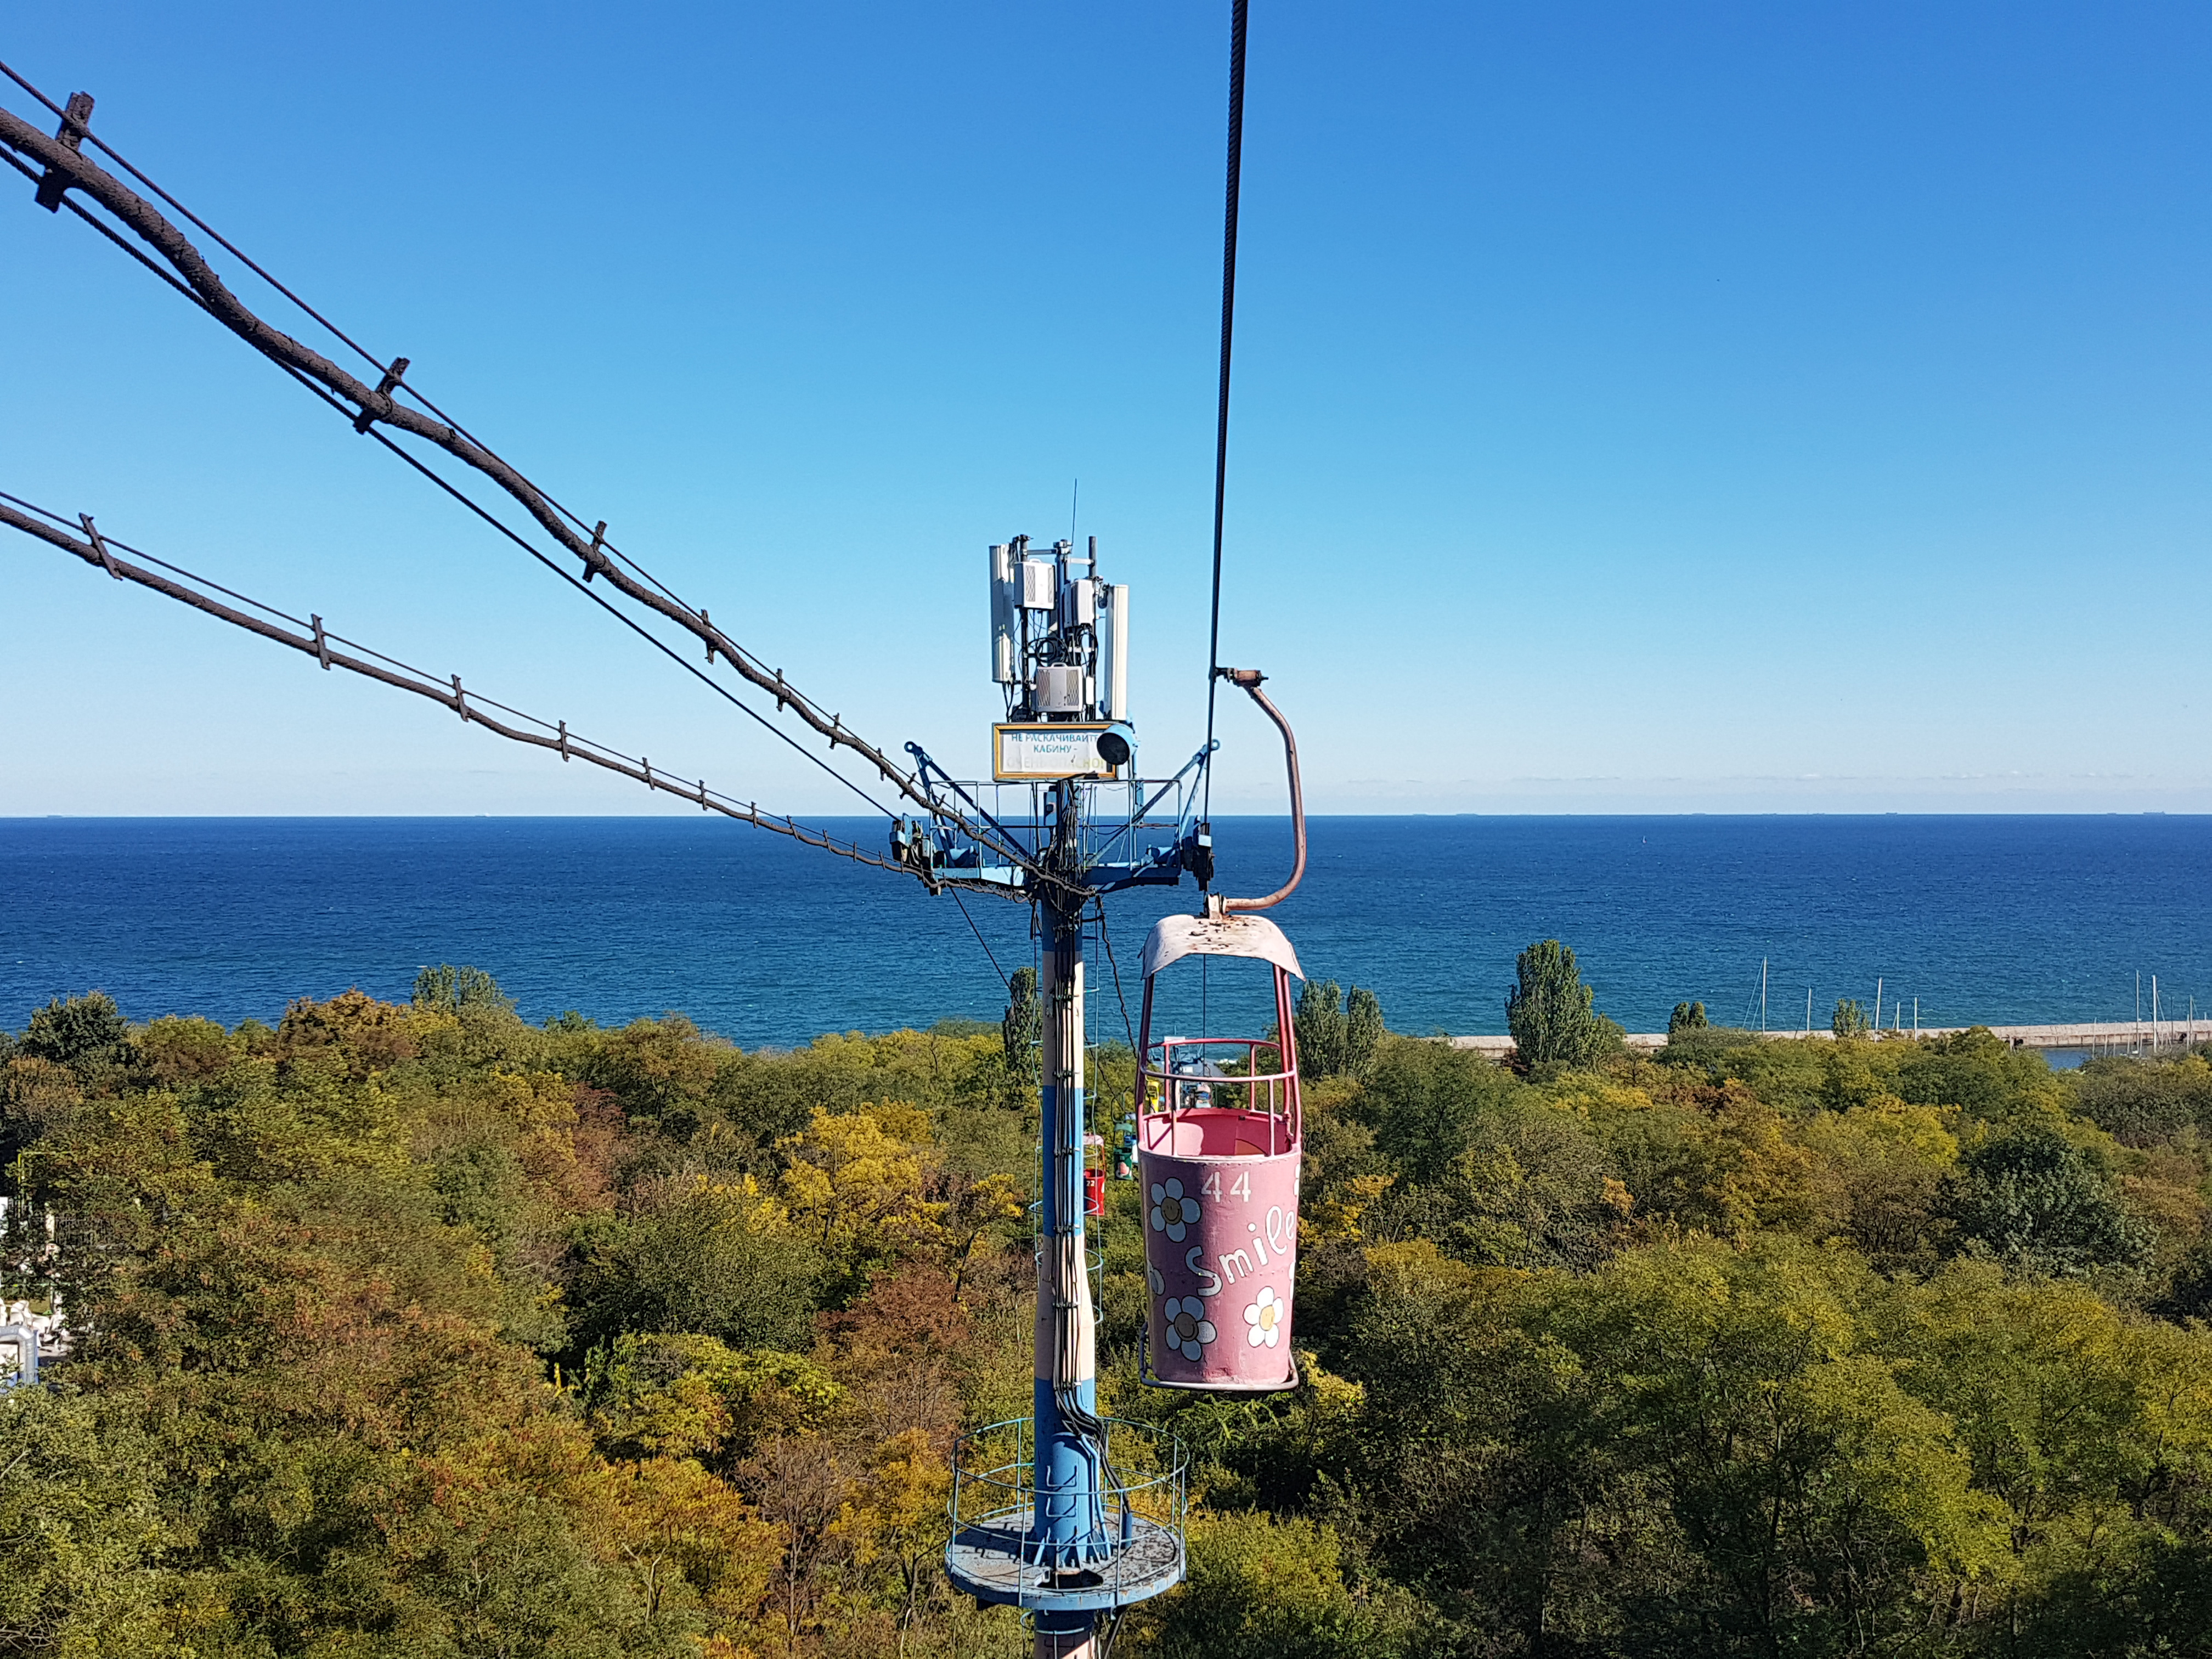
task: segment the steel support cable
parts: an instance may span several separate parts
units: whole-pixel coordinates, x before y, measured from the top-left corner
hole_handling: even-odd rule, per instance
[[[706,687],[875,810],[891,818],[896,815],[798,741],[630,617],[545,556],[544,552],[425,463],[379,432],[367,434],[508,539],[545,568]],[[327,392],[295,372],[293,377],[336,406]]]
[[[706,787],[652,769],[645,757],[633,757],[568,731],[564,722],[549,722],[464,688],[457,678],[447,681],[271,607],[149,556],[87,527],[76,535],[45,520],[59,519],[46,509],[18,507],[21,498],[0,494],[0,522],[55,547],[119,580],[135,583],[319,661],[433,701],[497,736],[595,765],[713,811],[866,865],[902,873],[915,874],[910,866],[846,842]],[[312,630],[298,635],[166,576],[113,556],[118,547],[264,613]],[[947,879],[943,884],[1003,893],[1003,886]],[[510,716],[537,731],[493,719],[488,708]]]
[[[192,224],[382,374],[387,366],[143,173],[84,124],[72,119],[68,111],[3,61],[0,71],[47,108],[84,141],[88,141]],[[418,389],[406,383],[404,377],[396,377],[395,392],[403,392],[479,447],[489,448]],[[71,202],[71,210],[185,293],[191,292]],[[675,603],[684,604],[677,595],[611,544],[599,544]],[[526,477],[537,492],[580,529],[586,521]],[[36,181],[41,175],[9,158],[10,163]]]
[[[600,575],[625,595],[676,623],[731,662],[739,675],[776,697],[779,713],[787,706],[835,748],[843,746],[860,756],[912,801],[987,845],[993,844],[956,814],[950,814],[873,745],[842,726],[842,717],[822,709],[690,606],[619,568],[599,536],[588,540],[563,520],[574,520],[507,461],[451,424],[442,424],[395,402],[398,375],[389,369],[374,388],[308,347],[264,321],[227,288],[191,242],[153,205],[82,154],[0,107],[0,143],[33,157],[70,189],[81,190],[155,249],[176,270],[211,316],[261,354],[356,405],[356,424],[363,433],[380,422],[422,439],[491,479],[586,567],[586,581]],[[376,360],[106,145],[95,138],[94,144],[368,362]],[[0,69],[85,138],[91,133],[2,64]],[[1018,866],[1042,875],[1018,849],[993,847]]]
[[[99,542],[111,550],[119,550],[184,580],[231,599],[272,618],[301,628],[313,629],[320,626],[318,617],[301,618],[145,551],[111,534],[102,532]],[[4,490],[0,490],[0,503],[6,503],[58,526],[72,536],[82,525],[70,520],[66,516]],[[438,677],[325,629],[325,639],[349,646],[400,672],[435,684]],[[556,726],[471,692],[477,702],[489,707],[498,708],[552,732]]]
[[[73,198],[64,195],[61,205],[198,307],[207,312],[206,304],[185,283]],[[0,159],[35,184],[41,179],[39,170],[27,165],[9,151],[0,150]]]
[[[1108,930],[1107,914],[1102,897],[1097,902],[1097,914],[1101,939],[1111,971],[1130,1048],[1135,1054],[1137,1046],[1122,982]],[[1139,1068],[1141,1074],[1142,1056],[1139,1055]]]
[[[629,568],[637,577],[688,612],[696,609],[639,562],[605,538],[604,526],[593,526],[517,468],[517,476],[580,531],[588,532],[600,550]],[[394,386],[394,394],[410,398],[471,443],[490,453],[489,447],[423,393],[400,377]],[[749,653],[732,652],[732,658]]]
[[[87,125],[71,117],[67,109],[52,102],[41,90],[5,63],[0,61],[0,73],[29,94],[76,134],[80,140],[91,143],[134,178],[335,337],[380,371],[385,365],[318,312],[119,154]]]
[[[1000,967],[987,940],[966,908],[963,899],[956,892],[954,896],[956,902],[997,975],[1001,979],[1002,984],[1011,992],[1011,982],[1005,972]]]
[[[419,459],[379,433],[368,434],[402,461],[416,470],[517,545],[563,581],[574,587],[615,619],[746,716],[874,810],[888,817],[896,817],[891,811],[770,721],[636,622],[546,557],[544,553]],[[74,202],[64,203],[82,219],[183,294],[185,298],[206,310],[205,303],[170,274],[162,270],[139,250],[131,247],[113,231]],[[344,413],[342,407],[325,389],[288,365],[278,366],[312,393]],[[18,497],[0,491],[1,497],[65,525],[69,521]],[[10,155],[5,159],[21,171],[27,171]],[[138,554],[160,565],[164,562],[143,553]],[[213,583],[206,583],[222,592],[229,592]],[[257,603],[233,594],[246,603]],[[286,618],[297,623],[298,618]]]
[[[560,578],[581,592],[624,626],[631,629],[713,690],[848,789],[859,795],[869,806],[890,817],[896,815],[783,732],[677,653],[665,644],[551,562],[536,548],[419,460],[380,434],[371,433],[372,436],[404,462],[415,468],[506,536]],[[63,203],[78,217],[204,311],[210,309],[204,301],[175,276],[164,270],[142,250],[131,246],[114,229],[85,210],[80,204],[65,197]],[[287,364],[278,366],[310,392],[342,413],[346,412],[329,392]],[[34,181],[40,176],[15,156],[0,152],[0,159]],[[0,497],[66,525],[66,520],[19,498],[0,492]],[[171,570],[177,568],[142,552],[139,556]],[[209,581],[205,585],[227,593],[231,592]],[[258,604],[232,593],[244,603]],[[285,617],[297,624],[299,618]]]
[[[1225,489],[1241,179],[1241,155],[1244,103],[1248,0],[1232,0],[1222,291],[1208,673],[1206,689],[1206,733],[1208,762],[1204,780],[1205,814],[1210,820],[1212,762],[1218,670]]]
[[[379,442],[393,453],[423,474],[427,477],[450,494],[508,538],[515,542],[533,557],[559,575],[571,586],[592,599],[610,614],[644,638],[656,648],[679,663],[696,678],[708,686],[742,711],[776,735],[780,739],[802,754],[808,753],[787,733],[774,726],[757,713],[732,696],[717,682],[707,675],[702,672],[695,666],[670,649],[665,642],[659,640],[646,630],[639,627],[635,621],[618,611],[586,585],[589,581],[592,573],[588,568],[584,581],[580,582],[575,578],[545,557],[544,554],[515,532],[513,529],[486,511],[482,506],[431,469],[428,467],[418,459],[392,442],[382,434],[370,431],[368,434],[376,438]],[[854,738],[852,734],[842,732],[842,728],[838,728],[842,735],[832,735],[832,749],[836,748],[842,740],[846,746],[854,748],[875,763],[878,770],[884,775],[900,785],[902,793],[927,806],[933,816],[946,819],[963,832],[968,835],[980,844],[988,848],[1016,866],[1029,871],[1032,873],[1042,877],[1042,873],[1024,853],[1018,846],[1009,845],[1003,845],[991,837],[980,832],[957,812],[947,812],[940,803],[928,800],[916,791],[908,780],[900,774],[884,765],[880,756],[870,746]],[[102,234],[115,243],[135,258],[152,270],[171,286],[175,288],[201,308],[215,317],[220,321],[224,321],[228,326],[231,326],[234,332],[241,332],[243,337],[247,337],[250,343],[258,343],[252,335],[246,333],[225,317],[223,312],[206,296],[198,292],[186,283],[180,281],[168,271],[163,270],[140,250],[133,247],[126,242],[111,228],[104,224],[95,217],[84,210],[81,205],[64,196],[63,199],[66,201],[75,213]],[[719,630],[714,630],[716,637],[722,641],[720,647],[724,654],[730,657],[734,664],[739,667],[741,672],[744,672],[747,678],[766,689],[771,689],[777,693],[780,709],[786,702],[791,702],[794,708],[799,709],[803,717],[808,717],[808,711],[813,709],[813,706],[797,693],[793,692],[783,680],[780,672],[773,672],[757,663],[757,661],[729,643],[726,637],[720,635]],[[331,392],[326,385],[321,383],[313,377],[298,363],[289,361],[280,356],[271,356],[271,361],[276,362],[277,366],[292,377],[323,399],[328,404],[349,419],[356,418],[350,410],[346,410],[343,406]],[[624,562],[630,565],[632,568],[636,570],[664,594],[668,594],[672,602],[677,605],[679,614],[676,616],[676,619],[683,623],[695,633],[700,632],[698,628],[692,625],[690,620],[691,614],[688,606],[684,605],[682,601],[676,599],[665,586],[653,579],[633,561],[621,555],[601,540],[595,538],[596,545],[604,551],[615,553],[615,556],[622,558]],[[342,339],[346,337],[332,325],[328,325],[326,319],[322,319],[319,313],[313,311],[312,307],[308,307],[288,289],[280,283],[276,283],[274,277],[268,277],[267,273],[240,252],[239,257],[258,273],[261,275],[282,293],[301,305],[303,310],[320,322],[325,322],[326,326],[331,326],[333,333],[337,333]],[[823,769],[845,787],[852,790],[877,811],[884,811],[890,817],[889,811],[855,785],[832,769],[828,767],[817,757],[808,754],[808,758],[817,765],[822,766]],[[3,111],[0,111],[0,143],[11,142],[5,123],[13,118]],[[543,491],[536,492],[557,510],[580,525],[581,521],[575,519],[575,515],[556,503],[550,502],[550,497],[543,497]],[[11,156],[8,158],[12,165],[16,166],[18,171],[24,173],[27,176],[35,179],[39,176],[34,170],[24,167]],[[483,449],[483,447],[464,432],[460,434],[471,445],[487,455],[490,454],[489,451]],[[810,719],[810,723],[814,724],[817,730],[823,729],[818,716],[818,710],[813,710],[814,718]],[[121,163],[136,176],[143,179],[145,176],[126,162]],[[173,204],[174,198],[167,196],[166,192],[161,191],[149,180],[149,188],[153,188],[167,200],[171,201]],[[301,353],[312,358],[314,355],[304,347],[298,346],[296,342],[291,343]],[[227,240],[223,240],[219,235],[210,231],[210,235],[216,235],[216,240],[222,242],[226,248],[230,248],[234,252],[238,252]],[[29,88],[35,96],[40,96],[41,102],[46,102],[50,108],[53,107],[50,100],[46,100],[42,94],[38,93],[35,88]],[[665,615],[670,614],[667,606],[656,604],[652,607]],[[191,216],[185,210],[179,208],[179,212],[186,212],[186,216],[191,217],[195,224],[203,224],[203,222]],[[265,325],[260,325],[269,333],[279,339],[288,338],[272,331],[265,330]],[[139,231],[142,235],[145,235],[146,232],[143,227],[133,224],[132,228]],[[631,591],[633,585],[625,582],[621,584],[626,592]],[[537,513],[533,508],[533,516],[538,517],[542,525],[544,521],[543,514]],[[523,501],[526,507],[530,504],[526,498],[518,494],[515,498]],[[12,71],[9,71],[13,78],[28,88],[28,83],[22,82],[21,77],[12,76]],[[523,482],[527,488],[534,491],[536,487],[529,484],[526,478]],[[833,727],[837,726],[838,723],[836,718],[833,716],[830,723]],[[434,410],[435,405],[429,404],[427,398],[419,399]],[[450,453],[460,453],[453,450],[452,445],[445,445]],[[125,218],[126,224],[131,222],[125,216],[118,212],[118,216]],[[697,619],[702,623],[706,623],[703,615]],[[710,644],[710,657],[715,647]],[[7,67],[3,64],[0,64],[0,70],[4,70]],[[155,213],[152,216],[158,221],[160,216]],[[400,387],[397,389],[411,391],[411,388]],[[514,476],[519,478],[522,476],[517,471]],[[100,148],[109,149],[106,145],[101,144]],[[111,211],[115,210],[112,204],[102,204],[111,205]],[[113,155],[113,151],[110,149],[107,153]],[[510,489],[509,494],[517,494],[514,490]],[[156,240],[149,236],[147,240]],[[149,209],[146,210],[151,215],[152,210]],[[183,245],[189,248],[189,242]],[[348,344],[354,344],[351,341],[348,340]],[[358,350],[362,349],[356,345],[355,349]],[[161,246],[157,240],[155,245]],[[220,288],[219,280],[216,285]],[[173,234],[174,228],[170,228]],[[95,200],[99,198],[95,192]],[[242,312],[242,306],[238,308]],[[455,431],[461,431],[457,427]],[[374,362],[373,357],[368,361]],[[507,471],[514,471],[511,467]],[[264,355],[270,355],[264,350]],[[564,543],[569,538],[564,538]],[[84,129],[79,128],[80,132]],[[118,162],[122,159],[118,157]],[[413,429],[411,427],[405,429]],[[258,319],[254,319],[257,324]],[[168,251],[164,249],[165,253]]]
[[[586,596],[608,611],[618,623],[637,633],[647,643],[667,656],[681,668],[696,678],[774,737],[835,781],[860,797],[862,801],[887,817],[895,817],[889,809],[799,743],[789,735],[731,693],[727,689],[710,678],[632,619],[608,604],[599,595],[586,590]],[[493,527],[505,532],[533,557],[538,559],[562,580],[576,586],[575,579],[545,558],[542,552],[530,545],[461,492],[453,490],[450,483],[421,464],[417,459],[391,445],[380,434],[372,434],[388,446],[401,459],[423,471],[432,482],[449,490],[464,505],[483,516]],[[102,538],[112,545],[121,547],[189,580],[193,580],[301,626],[307,625],[293,617],[155,558],[113,538]],[[0,492],[0,500],[7,500],[64,526],[70,523],[65,518],[5,492]],[[304,382],[310,391],[321,392],[310,382]]]

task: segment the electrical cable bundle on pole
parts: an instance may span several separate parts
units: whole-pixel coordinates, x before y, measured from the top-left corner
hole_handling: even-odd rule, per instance
[[[1234,0],[1205,744],[1172,777],[1144,777],[1129,708],[1130,589],[1101,577],[1096,538],[1036,548],[1024,536],[990,547],[991,676],[1005,696],[988,781],[957,780],[915,743],[902,768],[684,599],[415,387],[406,357],[377,358],[94,135],[88,94],[58,105],[3,64],[3,73],[59,119],[52,135],[0,106],[0,156],[34,183],[36,205],[70,211],[599,607],[891,819],[886,851],[875,854],[484,696],[456,676],[429,673],[149,555],[77,519],[0,493],[0,523],[105,573],[339,669],[438,702],[471,725],[855,860],[917,877],[932,890],[991,892],[1034,906],[1039,953],[1042,1153],[1033,1414],[967,1435],[956,1452],[947,1573],[963,1591],[1024,1611],[1043,1659],[1102,1655],[1125,1609],[1177,1583],[1184,1573],[1185,1461],[1175,1438],[1100,1413],[1087,1236],[1085,934],[1111,893],[1194,878],[1205,896],[1200,914],[1165,918],[1145,941],[1134,1112],[1150,1294],[1142,1378],[1152,1386],[1249,1393],[1295,1385],[1290,1334],[1302,1117],[1290,980],[1301,971],[1289,940],[1258,912],[1290,896],[1305,868],[1304,827],[1295,742],[1255,671],[1222,668],[1218,656],[1247,6]],[[1217,895],[1209,803],[1218,685],[1243,689],[1281,731],[1289,777],[1296,858],[1285,884],[1260,899]],[[1262,963],[1273,987],[1273,1030],[1250,1037],[1154,1036],[1156,979],[1192,957]],[[219,277],[178,220],[214,241],[371,370],[362,377],[263,319]],[[894,812],[778,723],[786,719],[866,768],[904,804]],[[487,483],[528,518],[520,530],[471,491]],[[670,643],[670,628],[687,635],[704,660]]]

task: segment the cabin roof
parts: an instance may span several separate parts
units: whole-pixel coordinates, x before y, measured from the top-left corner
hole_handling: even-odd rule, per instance
[[[1273,922],[1257,915],[1233,915],[1220,916],[1170,915],[1157,922],[1148,936],[1143,950],[1142,971],[1147,980],[1184,957],[1194,954],[1248,957],[1267,962],[1301,979],[1305,978],[1290,940]]]

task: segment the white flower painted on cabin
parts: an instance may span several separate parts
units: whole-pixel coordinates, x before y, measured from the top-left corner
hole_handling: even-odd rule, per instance
[[[1254,1303],[1244,1309],[1243,1316],[1248,1328],[1247,1339],[1250,1346],[1278,1346],[1287,1307],[1271,1285],[1261,1289]]]
[[[1196,1297],[1169,1299],[1161,1310],[1166,1341],[1170,1348],[1193,1363],[1201,1360],[1204,1347],[1218,1339],[1217,1328],[1206,1316],[1203,1301]]]
[[[1146,1273],[1152,1292],[1155,1299],[1164,1294],[1164,1279],[1158,1269],[1148,1263],[1146,1267]]]
[[[1171,1241],[1180,1243],[1185,1239],[1188,1224],[1197,1222],[1202,1209],[1195,1196],[1186,1196],[1180,1179],[1171,1178],[1163,1183],[1154,1182],[1151,1188],[1150,1224],[1154,1231],[1164,1231]]]

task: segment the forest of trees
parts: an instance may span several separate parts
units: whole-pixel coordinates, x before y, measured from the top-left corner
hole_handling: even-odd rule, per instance
[[[0,1394],[0,1652],[190,1659],[668,1655],[1007,1656],[1028,1650],[1014,1616],[951,1595],[939,1566],[954,1436],[1029,1408],[1036,1101],[1018,1018],[747,1053],[672,1015],[613,1030],[572,1015],[531,1025],[482,974],[441,969],[401,1006],[350,993],[233,1029],[182,1017],[131,1025],[100,995],[47,1006],[0,1045],[10,1296],[58,1296],[75,1346],[40,1386]],[[1106,1408],[1178,1434],[1193,1461],[1189,1580],[1115,1633],[1123,1659],[1452,1656],[2205,1655],[2212,1642],[2212,1065],[2199,1053],[2059,1073],[1990,1037],[1769,1041],[1683,1019],[1657,1056],[1630,1054],[1583,998],[1527,989],[1518,1018],[1566,1019],[1569,1038],[1516,1070],[1439,1042],[1387,1035],[1373,997],[1314,986],[1300,1006],[1310,1082],[1294,1393],[1249,1399],[1168,1394],[1137,1382],[1144,1285],[1134,1183],[1109,1182],[1100,1350]],[[1097,1127],[1127,1109],[1131,1055],[1094,1055]]]

